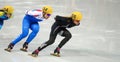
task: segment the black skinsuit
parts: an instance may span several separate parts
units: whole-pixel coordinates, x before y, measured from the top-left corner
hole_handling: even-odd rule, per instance
[[[65,28],[70,28],[75,26],[79,26],[77,25],[75,25],[72,20],[72,18],[68,17],[56,16],[55,19],[55,21],[51,28],[51,31],[50,36],[48,41],[41,45],[38,49],[40,51],[44,48],[48,46],[49,45],[53,44],[55,41],[56,37],[58,33],[62,36],[65,37],[60,43],[58,46],[60,48],[72,37],[71,33]]]

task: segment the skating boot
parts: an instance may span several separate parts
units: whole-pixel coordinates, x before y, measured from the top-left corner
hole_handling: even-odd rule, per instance
[[[10,52],[11,52],[12,48],[13,50],[14,45],[11,43],[7,46],[9,47],[3,50]]]
[[[27,52],[28,47],[28,43],[25,42],[23,45],[23,48],[20,48],[21,51]]]
[[[57,57],[60,57],[60,48],[58,46],[54,51],[54,53],[49,54],[55,56]]]
[[[33,57],[37,57],[39,52],[37,48],[34,52],[31,53],[33,54],[28,54]]]

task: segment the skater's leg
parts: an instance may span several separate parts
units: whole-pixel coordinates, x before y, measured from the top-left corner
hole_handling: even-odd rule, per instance
[[[60,48],[64,47],[62,46],[65,45],[67,41],[68,42],[71,38],[72,37],[71,33],[67,30],[65,29],[62,35],[61,36],[65,37],[60,43],[58,46]]]
[[[29,29],[30,25],[29,27],[30,24],[28,20],[26,19],[24,19],[22,25],[23,23],[22,28],[22,32],[16,39],[11,42],[11,43],[15,45],[17,43],[27,36],[29,32]]]
[[[67,42],[69,41],[72,36],[71,34],[68,30],[64,29],[62,34],[60,35],[65,37],[60,43],[56,49],[55,48],[54,53],[60,54],[60,50],[66,43]]]
[[[48,41],[44,43],[39,47],[38,48],[39,52],[40,51],[49,45],[53,44],[55,41],[57,35],[61,30],[61,29],[58,25],[57,27],[57,23],[54,23],[51,28],[50,36]]]
[[[49,40],[41,45],[42,46],[38,47],[39,52],[40,51],[50,45],[54,43],[56,38],[56,36],[50,36]]]
[[[54,43],[56,36],[50,36],[50,39],[46,42],[42,44],[41,43],[41,47],[40,45],[36,50],[32,52],[32,56],[36,57],[37,55],[38,57],[38,53],[45,48],[50,45]]]
[[[19,35],[21,36],[19,36],[9,44],[7,49],[12,49],[15,44],[19,42],[19,41],[27,36],[29,31],[29,22],[25,17],[22,23],[22,33]]]
[[[40,51],[50,45],[54,43],[57,35],[61,30],[61,28],[58,28],[60,27],[55,24],[57,23],[54,23],[51,29],[51,31],[50,36],[48,41],[44,43],[39,47],[37,47],[39,48],[35,50],[32,54],[38,54],[39,52]]]
[[[40,28],[38,23],[35,23],[30,26],[30,27],[32,31],[26,41],[28,43],[30,43],[36,36],[39,31],[39,27]]]
[[[35,24],[30,25],[30,27],[32,31],[28,37],[26,41],[23,45],[23,48],[20,50],[24,50],[27,51],[28,45],[36,36],[39,31],[39,24],[37,23],[33,23]]]
[[[58,24],[54,23],[51,29],[49,40],[41,45],[42,46],[38,47],[39,52],[40,51],[46,47],[54,43],[57,35],[62,29],[58,26],[56,25]]]

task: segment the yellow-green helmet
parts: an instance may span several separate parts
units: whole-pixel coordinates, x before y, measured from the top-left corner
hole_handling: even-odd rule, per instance
[[[11,6],[4,6],[3,9],[4,10],[8,13],[12,14],[14,10],[15,9]]]
[[[48,14],[52,14],[53,10],[51,6],[44,6],[42,9],[44,13]]]
[[[77,11],[73,12],[72,13],[72,19],[74,20],[78,20],[78,21],[82,20],[82,13]]]

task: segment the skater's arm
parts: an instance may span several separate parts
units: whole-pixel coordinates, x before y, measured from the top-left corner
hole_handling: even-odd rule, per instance
[[[1,14],[0,19],[5,20],[9,19],[8,18],[7,16],[3,14],[2,16],[2,12],[0,12]]]
[[[71,24],[66,28],[70,28],[75,26],[79,26],[80,24],[80,23],[77,25],[73,23]]]

